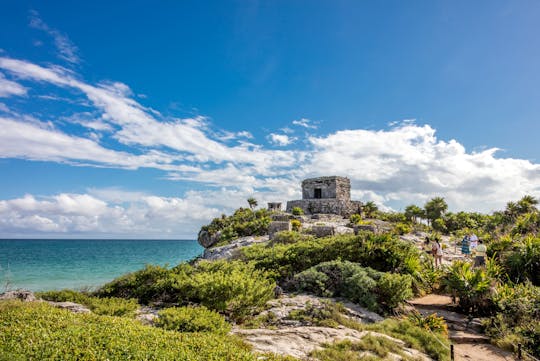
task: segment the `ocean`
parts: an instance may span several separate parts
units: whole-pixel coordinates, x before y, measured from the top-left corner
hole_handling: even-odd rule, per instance
[[[95,288],[106,283],[123,274],[143,268],[147,264],[166,265],[173,266],[202,254],[203,248],[194,240],[71,240],[67,239],[59,240],[42,239],[20,240],[0,239],[0,293],[7,289],[14,289],[21,288],[33,291],[55,290],[68,288],[73,289]]]

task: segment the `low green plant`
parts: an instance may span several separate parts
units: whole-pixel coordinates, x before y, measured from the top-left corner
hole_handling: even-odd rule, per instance
[[[428,315],[424,316],[417,311],[413,311],[407,315],[407,319],[415,325],[430,331],[437,332],[442,334],[448,337],[448,327],[444,317],[439,316],[435,313]]]
[[[302,208],[298,207],[293,207],[292,210],[292,214],[297,216],[304,215],[304,212]]]
[[[49,291],[36,293],[36,296],[48,301],[61,302],[73,302],[81,304],[88,307],[93,312],[98,315],[121,316],[133,316],[138,308],[139,306],[136,299],[127,299],[115,297],[95,297],[84,293],[71,290],[62,290],[60,291]]]
[[[201,261],[194,265],[183,263],[169,270],[152,266],[122,277],[102,287],[98,292],[101,296],[109,296],[126,295],[139,298],[139,302],[146,303],[157,302],[173,304],[183,304],[196,303],[229,316],[234,319],[238,320],[250,314],[256,309],[261,307],[272,297],[275,284],[268,276],[267,272],[255,268],[254,263],[237,261]],[[151,283],[147,281],[151,278]]]
[[[415,359],[404,352],[401,346],[397,342],[386,337],[367,334],[359,342],[342,341],[331,344],[326,344],[322,350],[317,350],[310,353],[310,356],[316,358],[321,361],[361,361],[394,360],[395,356],[390,357],[390,354],[399,356],[402,361],[414,361]],[[368,351],[368,355],[364,354]]]
[[[2,301],[0,305],[0,359],[13,361],[34,360],[92,361],[98,360],[122,361],[127,359],[134,360],[176,360],[180,361],[199,360],[217,361],[222,360],[255,361],[262,355],[253,354],[249,347],[237,338],[225,335],[204,333],[182,333],[144,325],[133,319],[92,314],[76,314],[66,310],[55,308],[43,302]],[[271,354],[263,356],[267,360],[283,360],[284,358]]]
[[[294,231],[281,231],[276,233],[273,238],[270,242],[270,245],[281,244],[289,244],[296,243],[302,241],[313,241],[315,236],[311,235],[302,233],[292,230]]]
[[[297,232],[302,228],[302,224],[299,220],[293,219],[292,221],[291,219],[291,224],[292,230]]]
[[[409,224],[401,222],[400,222],[396,224],[393,229],[393,232],[399,235],[403,235],[412,232],[412,228]]]
[[[231,326],[222,315],[214,311],[209,310],[205,307],[201,306],[198,307],[189,306],[185,307],[175,307],[169,308],[159,311],[155,325],[168,330],[173,330],[183,332],[208,332],[225,335],[230,331]]]
[[[476,314],[480,311],[484,313],[489,312],[489,293],[492,280],[482,268],[474,268],[470,262],[462,261],[454,261],[448,269],[447,273],[443,281],[447,290],[453,295],[458,297],[459,301],[459,305],[464,311]]]
[[[260,236],[268,233],[268,227],[271,221],[271,212],[265,209],[254,210],[249,208],[239,208],[230,216],[222,215],[222,217],[213,219],[211,223],[202,227],[201,231],[207,232],[211,235],[220,234],[218,244],[216,245],[223,245],[236,238],[244,236]]]
[[[288,318],[313,325],[324,327],[330,327],[335,328],[348,322],[347,319],[343,314],[345,310],[343,304],[329,301],[324,301],[319,305],[315,306],[314,304],[308,302],[305,308],[294,310],[290,312]]]
[[[422,327],[417,326],[412,322],[406,319],[398,318],[388,318],[383,321],[373,324],[363,325],[362,329],[365,330],[383,333],[401,340],[405,342],[406,347],[417,349],[427,354],[433,359],[437,361],[446,361],[450,360],[450,344],[448,339],[443,333],[437,332],[432,332]]]
[[[411,276],[379,272],[369,268],[365,268],[355,263],[344,261],[331,261],[322,263],[298,274],[294,278],[295,287],[301,291],[311,292],[321,296],[330,297],[344,297],[363,306],[375,311],[390,311],[408,298],[412,297]]]
[[[355,225],[361,222],[362,220],[362,216],[359,214],[354,214],[350,216],[349,219],[350,224]]]

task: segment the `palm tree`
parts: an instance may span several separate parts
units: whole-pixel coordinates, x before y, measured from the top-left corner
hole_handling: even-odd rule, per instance
[[[362,210],[367,218],[370,218],[374,213],[378,211],[378,207],[377,206],[373,201],[369,201],[362,206]]]
[[[448,206],[443,197],[434,197],[424,205],[425,215],[427,219],[431,222],[437,219],[442,217],[447,210]]]
[[[532,212],[537,210],[536,205],[538,204],[538,200],[534,197],[530,195],[525,195],[517,202],[517,206],[519,210],[520,214],[523,214]]]
[[[257,200],[253,197],[251,197],[247,199],[247,201],[251,210],[253,210],[258,204]]]
[[[413,204],[408,206],[405,209],[405,217],[411,221],[411,222],[416,223],[419,218],[423,218],[424,214],[424,211],[419,207]]]

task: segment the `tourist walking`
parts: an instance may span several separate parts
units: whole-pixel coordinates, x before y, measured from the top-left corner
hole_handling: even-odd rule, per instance
[[[435,242],[432,247],[432,252],[434,256],[435,262],[435,267],[441,266],[442,265],[442,261],[443,251],[442,246],[437,238],[436,240],[435,238]]]
[[[461,247],[461,251],[464,256],[467,257],[470,255],[470,240],[469,235],[465,235],[465,236],[462,240]]]
[[[479,242],[478,246],[476,247],[475,260],[474,266],[477,267],[483,267],[485,266],[487,247],[484,245],[482,240],[477,241]]]

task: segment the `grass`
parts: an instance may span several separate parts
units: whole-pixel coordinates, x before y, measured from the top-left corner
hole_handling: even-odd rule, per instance
[[[258,360],[261,355],[253,354],[248,346],[235,337],[210,333],[182,333],[143,325],[133,319],[89,314],[75,314],[40,302],[24,303],[17,301],[2,301],[0,305],[0,361],[39,360],[85,361],[104,360],[114,361],[127,360],[159,360],[192,361],[196,360],[215,361],[221,360],[250,361]],[[268,355],[264,359],[271,361],[287,359],[276,356]]]

